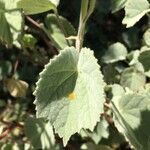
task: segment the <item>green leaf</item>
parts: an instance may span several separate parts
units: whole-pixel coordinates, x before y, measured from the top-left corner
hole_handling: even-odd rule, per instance
[[[81,17],[82,21],[84,21],[87,15],[88,11],[89,0],[82,0],[81,5]]]
[[[115,67],[116,67],[116,64],[106,64],[108,65],[104,66],[102,71],[104,76],[104,79],[106,83],[111,84],[118,82],[119,79],[117,79],[121,76],[120,75]]]
[[[76,34],[76,32],[74,28],[70,22],[68,20],[61,16],[59,16],[59,20],[63,26],[64,29],[67,35],[66,36],[67,36],[66,38],[64,34],[61,29],[60,25],[58,21],[58,19],[55,14],[50,14],[48,15],[47,16],[45,20],[45,24],[46,26],[45,30],[49,37],[53,42],[54,46],[55,46],[59,49],[63,49],[68,46],[70,46],[67,43],[66,39],[67,37],[72,36],[75,36]],[[73,42],[72,40],[68,40],[71,46],[72,44],[73,46]]]
[[[130,89],[134,91],[138,91],[142,88],[143,88],[146,82],[146,77],[143,72],[140,71],[133,67],[131,67],[126,69],[122,72],[120,84],[124,87],[128,87]]]
[[[18,42],[18,41],[20,38],[22,31],[22,27],[23,21],[21,12],[18,8],[17,10],[17,4],[18,0],[10,0],[4,1],[6,0],[0,0],[0,5],[3,5],[0,8],[0,23],[1,21],[0,30],[0,37],[1,41],[2,41],[8,44],[9,45],[13,44],[12,43],[19,47],[20,46]]]
[[[86,48],[83,48],[80,53],[73,47],[70,47],[60,51],[60,54],[50,61],[46,66],[44,70],[40,75],[40,78],[37,84],[36,91],[33,93],[36,97],[35,103],[38,117],[47,117],[55,128],[55,132],[59,134],[59,136],[63,138],[64,145],[66,145],[71,135],[77,132],[79,133],[81,129],[88,129],[92,131],[99,120],[100,113],[104,112],[103,111],[103,104],[105,100],[104,97],[104,84],[101,73],[99,70],[99,67],[95,58],[92,51]]]
[[[56,6],[58,6],[60,2],[60,0],[48,0],[50,1]]]
[[[88,18],[93,12],[96,4],[96,0],[90,0],[89,3],[88,14]]]
[[[58,1],[54,0],[20,0],[18,3],[18,8],[22,8],[24,10],[25,14],[29,14],[27,15],[33,14],[31,15],[40,13],[45,12],[51,10],[56,10],[56,8],[59,3]]]
[[[0,40],[3,42],[11,44],[13,40],[9,25],[4,14],[0,13],[0,23],[1,21],[0,30]]]
[[[146,0],[135,0],[137,1],[132,0],[128,0],[125,6],[125,17],[122,22],[122,23],[127,25],[127,29],[129,27],[131,27],[143,17],[146,13],[150,12],[150,5],[148,1]]]
[[[22,41],[22,46],[23,48],[27,48],[34,49],[35,47],[36,42],[37,44],[37,40],[33,35],[29,34],[24,34]]]
[[[125,5],[127,1],[128,0],[111,0],[111,5],[112,13],[114,13],[125,7]]]
[[[145,72],[150,71],[150,50],[144,50],[143,52],[142,50],[138,58],[139,62],[141,62],[144,68]]]
[[[101,119],[100,123],[99,121],[93,132],[91,132],[87,130],[82,130],[81,132],[81,136],[84,137],[89,137],[96,143],[94,144],[98,144],[101,140],[103,138],[108,138],[109,134],[108,129],[108,124],[106,120],[105,119]]]
[[[130,61],[129,64],[131,66],[136,64],[139,63],[138,56],[139,58],[140,52],[139,50],[133,50],[135,51],[131,51],[127,56],[127,59]]]
[[[103,57],[102,56],[102,61],[105,63],[111,63],[116,62],[120,60],[124,60],[125,59],[127,55],[127,51],[126,47],[122,44],[118,42],[116,43],[115,43],[109,46],[108,50],[107,51]]]
[[[31,117],[27,119],[25,123],[25,133],[27,137],[28,137],[35,149],[42,149],[46,150],[53,149],[55,144],[55,140],[52,126],[50,123],[51,122],[45,122],[44,119],[39,119],[31,118]]]
[[[114,120],[115,124],[120,132],[124,133],[127,138],[128,138],[135,148],[139,148],[140,150],[140,145],[135,136],[133,132],[133,129],[137,129],[141,122],[141,112],[147,109],[147,104],[143,95],[135,93],[129,92],[131,93],[126,93],[122,91],[122,87],[118,85],[116,89],[116,85],[114,86],[112,86],[112,92],[113,96],[112,101],[112,106],[115,117]],[[119,94],[120,92],[120,96]]]
[[[148,28],[145,33],[144,32],[143,39],[145,44],[150,47],[150,28]]]
[[[115,103],[115,105],[119,111],[119,112],[127,123],[131,126],[131,128],[135,129],[136,128],[140,125],[141,116],[140,111],[144,109],[146,109],[146,103],[144,103],[143,97],[141,95],[133,94],[126,94],[122,97],[120,97],[120,99],[114,96],[115,97],[111,100]]]
[[[142,111],[141,118],[141,124],[134,132],[134,133],[136,136],[136,137],[142,146],[144,148],[141,150],[149,150],[150,148],[150,127],[149,129],[150,125],[150,120],[149,115],[150,117],[150,111],[144,111],[143,113]]]

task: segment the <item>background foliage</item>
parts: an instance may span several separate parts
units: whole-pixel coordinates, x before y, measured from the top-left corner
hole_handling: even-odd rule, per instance
[[[77,34],[79,21],[81,1],[59,0],[42,0],[42,4],[40,0],[0,0],[0,103],[0,149],[5,150],[55,149],[78,150],[78,149],[101,150],[110,150],[119,149],[123,150],[136,149],[150,150],[150,110],[150,27],[150,0],[97,0],[93,14],[93,9],[92,4],[88,7],[92,14],[85,27],[85,34],[83,46],[88,48],[83,48],[79,54],[74,47],[66,48],[68,46],[75,46],[75,42],[74,38]],[[48,120],[44,118],[36,118],[36,112],[38,117],[46,117]],[[64,83],[64,78],[69,79]],[[89,79],[82,83],[85,78]],[[82,16],[84,19],[84,10]],[[65,110],[69,109],[69,113]],[[97,65],[97,60],[100,67]],[[93,53],[89,48],[93,50]]]

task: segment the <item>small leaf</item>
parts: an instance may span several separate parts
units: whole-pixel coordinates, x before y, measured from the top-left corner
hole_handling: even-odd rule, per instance
[[[98,144],[100,142],[102,138],[108,138],[109,134],[108,128],[108,124],[106,120],[105,119],[101,119],[100,123],[99,121],[93,132],[91,132],[87,130],[82,130],[81,132],[81,136],[84,137],[89,137],[96,143],[94,144]]]
[[[95,58],[92,51],[86,48],[83,48],[80,53],[73,47],[69,47],[59,52],[61,53],[49,62],[46,66],[44,70],[40,75],[40,79],[37,84],[36,91],[33,93],[36,97],[35,103],[38,117],[44,117],[48,118],[54,127],[56,133],[58,133],[60,137],[63,137],[63,142],[65,146],[69,139],[73,134],[77,132],[79,133],[81,129],[88,129],[92,131],[99,120],[100,113],[104,112],[103,111],[103,104],[105,100],[104,95],[104,83],[101,72],[99,71],[99,67]],[[73,92],[76,94],[75,100],[71,101],[68,99],[68,95]]]
[[[144,68],[145,72],[150,71],[150,50],[145,50],[141,51],[141,52],[138,58],[139,62],[141,62]]]
[[[144,34],[143,36],[144,42],[146,45],[150,47],[150,28],[148,28]]]
[[[22,8],[24,10],[25,14],[31,15],[40,13],[45,12],[51,10],[55,10],[57,6],[55,5],[58,5],[58,1],[54,0],[20,0],[17,5],[18,5],[18,8]]]
[[[17,80],[13,78],[9,78],[11,79],[6,79],[5,83],[8,90],[13,97],[24,97],[26,94],[28,88],[28,84],[24,81],[20,80]]]
[[[106,64],[108,65],[104,66],[102,71],[103,73],[105,82],[109,84],[114,84],[112,83],[118,82],[119,79],[117,79],[121,77],[120,76],[116,68],[115,69],[116,65],[117,64]]]
[[[49,0],[54,4],[56,5],[54,6],[58,6],[60,2],[60,0]]]
[[[122,22],[122,23],[127,25],[127,29],[129,27],[131,27],[143,17],[146,13],[150,12],[150,5],[148,1],[146,0],[135,0],[137,1],[132,0],[128,0],[125,6],[125,17]]]
[[[50,123],[51,122],[45,122],[44,119],[39,119],[31,118],[31,117],[27,119],[25,123],[25,133],[27,137],[28,137],[35,149],[40,149],[49,150],[54,148],[55,143],[55,139],[52,126]]]
[[[4,1],[6,0],[0,0],[0,5],[1,5],[5,8],[1,8],[0,6],[0,23],[1,21],[0,30],[0,39],[4,42],[8,44],[10,46],[12,43],[19,47],[21,45],[18,42],[19,38],[20,40],[20,36],[22,32],[22,30],[23,20],[21,12],[18,8],[17,10],[17,2],[20,0],[12,0],[14,1],[10,0]]]
[[[47,16],[45,20],[45,24],[46,26],[45,30],[49,37],[53,42],[54,46],[55,46],[59,49],[63,49],[68,46],[69,46],[66,40],[67,37],[68,37],[72,36],[76,35],[75,29],[74,28],[70,22],[66,19],[63,17],[59,16],[59,20],[64,29],[66,33],[66,37],[65,37],[64,33],[61,29],[59,22],[58,24],[58,19],[55,14],[51,14],[47,15]],[[72,40],[68,40],[69,44],[72,45],[73,45],[73,41]]]
[[[10,44],[13,42],[13,38],[11,33],[9,25],[6,19],[5,15],[0,13],[0,23],[1,21],[0,30],[0,38],[1,42],[7,43]]]
[[[128,87],[130,89],[134,91],[138,91],[142,88],[143,88],[146,82],[146,77],[143,72],[142,72],[138,70],[133,67],[131,67],[126,69],[122,72],[120,84],[124,87]]]
[[[102,61],[105,63],[111,63],[116,62],[120,60],[124,60],[125,59],[127,55],[127,51],[126,47],[122,44],[118,42],[109,46],[108,50],[102,58]]]
[[[134,50],[136,51],[132,51],[128,54],[127,59],[131,62],[129,63],[130,67],[131,65],[135,65],[135,64],[139,63],[138,56],[139,58],[140,52],[139,50]]]
[[[37,39],[34,37],[32,36],[34,35],[28,34],[24,34],[22,41],[22,47],[24,48],[28,48],[33,49],[34,48],[36,43],[37,43]]]

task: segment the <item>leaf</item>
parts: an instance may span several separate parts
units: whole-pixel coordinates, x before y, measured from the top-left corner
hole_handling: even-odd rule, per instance
[[[44,117],[48,118],[54,127],[56,133],[58,133],[60,137],[63,137],[63,142],[65,146],[69,139],[73,134],[77,132],[79,133],[81,129],[88,129],[92,131],[99,120],[100,113],[104,112],[103,111],[103,104],[105,100],[104,97],[104,84],[101,73],[99,70],[99,67],[95,58],[92,51],[86,48],[83,48],[80,53],[73,47],[70,47],[60,51],[60,54],[50,61],[45,67],[45,68],[40,75],[40,79],[37,84],[36,90],[33,94],[37,97],[35,101],[37,113],[37,117]],[[73,92],[76,96],[74,100],[71,100],[67,97]]]
[[[149,150],[150,148],[150,130],[149,125],[150,127],[150,121],[149,117],[150,115],[150,111],[144,111],[143,113],[142,111],[141,120],[141,124],[134,132],[136,136],[136,137],[141,144],[143,148],[143,150]]]
[[[20,46],[18,42],[18,41],[20,38],[22,32],[22,28],[23,22],[21,11],[18,9],[17,8],[17,4],[18,0],[10,0],[4,1],[6,0],[0,0],[0,5],[4,6],[2,7],[4,8],[0,7],[0,20],[1,24],[0,29],[0,37],[1,41],[7,43],[9,45],[13,44],[12,43],[19,47]]]
[[[125,6],[125,17],[122,22],[122,23],[128,25],[125,27],[129,28],[127,27],[131,27],[143,17],[146,13],[150,12],[150,5],[148,1],[146,0],[135,0],[137,1],[132,0],[128,0]]]
[[[141,45],[139,41],[140,40],[141,40],[139,36],[138,36],[141,30],[140,29],[140,28],[134,26],[134,28],[128,28],[128,30],[126,30],[122,33],[122,37],[124,42],[126,45],[130,50],[137,49],[137,47],[140,47]]]
[[[145,33],[144,32],[143,39],[145,44],[150,47],[150,28],[148,28]]]
[[[59,3],[59,1],[57,0],[20,0],[17,5],[19,7],[17,8],[22,8],[24,10],[25,14],[30,15],[36,14],[44,12],[51,10],[56,10],[56,8]]]
[[[118,100],[114,97],[112,101],[116,104],[115,105],[119,111],[122,116],[125,120],[133,129],[137,128],[140,124],[141,117],[140,112],[141,110],[146,109],[146,104],[144,104],[143,97],[139,95],[135,94],[126,94],[120,99],[118,99]]]
[[[99,121],[93,132],[91,132],[87,130],[82,130],[81,132],[81,136],[84,137],[89,137],[96,143],[94,144],[98,144],[101,140],[103,138],[108,138],[109,134],[108,129],[108,124],[106,120],[105,119],[101,119],[100,123]]]
[[[125,69],[122,73],[120,83],[123,87],[127,87],[132,90],[135,91],[139,91],[143,86],[144,88],[144,86],[146,82],[146,78],[144,74],[143,72],[142,74],[142,72],[138,70],[133,67],[132,67]]]
[[[12,35],[10,29],[10,28],[5,16],[3,16],[5,15],[0,13],[0,23],[1,21],[0,30],[0,40],[3,42],[11,44],[13,41]]]
[[[143,52],[142,50],[138,58],[139,62],[141,62],[144,68],[145,72],[150,71],[150,50],[144,50]]]
[[[46,28],[44,29],[48,35],[49,37],[53,42],[54,46],[55,46],[59,49],[63,49],[68,46],[69,46],[66,40],[67,37],[73,36],[76,35],[76,32],[74,28],[70,22],[68,20],[61,16],[59,16],[59,22],[61,22],[62,25],[66,33],[66,38],[65,36],[62,30],[61,29],[60,24],[58,23],[58,19],[55,14],[50,14],[46,16],[45,22]],[[71,40],[69,40],[69,44],[72,45],[73,45],[73,41]]]
[[[139,126],[141,122],[141,112],[142,112],[147,109],[147,104],[142,94],[140,94],[129,92],[131,93],[124,92],[122,91],[122,87],[118,85],[116,89],[116,86],[112,86],[112,92],[113,96],[112,101],[112,106],[115,117],[114,120],[115,124],[120,132],[124,133],[127,138],[128,138],[135,148],[140,147],[139,140],[138,142],[133,132],[133,130],[137,129]],[[120,92],[120,97],[119,95]]]
[[[105,66],[104,66],[102,71],[104,76],[104,79],[106,83],[111,84],[117,82],[118,82],[118,77],[120,76],[116,68],[114,67],[116,67],[115,64],[109,64]]]
[[[125,5],[127,1],[128,0],[112,0],[111,3],[112,13],[114,13],[125,7]]]
[[[9,78],[11,79],[6,79],[5,83],[8,90],[13,97],[24,97],[26,94],[28,88],[28,84],[24,81],[20,80],[17,80],[13,78]]]
[[[129,65],[131,66],[136,64],[139,63],[138,56],[139,58],[140,52],[139,50],[133,50],[135,51],[131,51],[127,56],[127,58],[130,62]]]
[[[58,6],[60,2],[60,0],[49,0],[56,6]]]
[[[54,149],[55,141],[55,139],[52,126],[50,123],[51,122],[45,122],[44,119],[39,119],[31,118],[31,117],[27,119],[25,123],[25,133],[27,137],[28,137],[35,149],[43,149],[45,150]]]
[[[118,42],[116,43],[115,43],[109,46],[108,50],[102,58],[102,61],[105,63],[111,63],[116,62],[120,60],[124,60],[125,59],[127,55],[127,51],[126,47],[122,44]]]
[[[22,46],[23,48],[27,48],[34,49],[35,47],[36,42],[37,44],[37,40],[33,35],[29,34],[24,34],[22,41]]]

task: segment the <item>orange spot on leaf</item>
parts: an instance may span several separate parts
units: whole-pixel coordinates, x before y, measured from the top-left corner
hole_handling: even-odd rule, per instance
[[[73,92],[69,94],[68,97],[69,100],[72,100],[76,99],[76,94]]]

